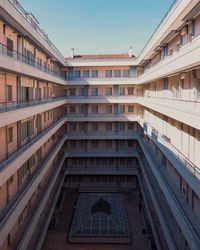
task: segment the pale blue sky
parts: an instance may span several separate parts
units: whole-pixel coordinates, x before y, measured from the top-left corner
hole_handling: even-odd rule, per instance
[[[51,40],[65,57],[70,55],[70,48],[75,48],[75,54],[119,53],[127,52],[132,45],[134,54],[138,56],[142,49],[169,8],[174,1],[175,0],[89,0],[20,0],[20,2],[27,12],[32,12],[34,16],[38,19],[41,28],[45,30]]]

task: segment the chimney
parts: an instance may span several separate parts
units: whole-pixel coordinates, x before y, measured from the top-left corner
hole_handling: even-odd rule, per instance
[[[133,51],[132,47],[130,47],[129,52],[130,53],[128,53],[130,58],[133,57]]]
[[[71,57],[73,60],[74,56],[74,48],[71,48]]]

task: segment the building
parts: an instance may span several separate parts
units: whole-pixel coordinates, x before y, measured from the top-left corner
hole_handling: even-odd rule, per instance
[[[58,220],[57,214],[62,207],[64,189],[75,189],[81,192],[123,192],[123,190],[138,190],[137,201],[145,223],[143,233],[147,239],[149,249],[200,249],[200,70],[200,0],[176,0],[151,37],[139,56],[135,57],[131,48],[129,52],[124,54],[92,55],[77,55],[72,48],[71,58],[64,58],[41,28],[33,14],[27,13],[16,0],[0,0],[0,165],[0,250],[11,249],[40,249],[45,249],[45,238],[49,225],[55,227]],[[107,206],[107,212],[110,208],[108,202],[101,197],[98,207]],[[65,194],[65,200],[70,203],[70,199]]]

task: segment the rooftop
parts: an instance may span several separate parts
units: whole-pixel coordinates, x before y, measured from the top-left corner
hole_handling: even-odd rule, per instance
[[[103,59],[101,60],[112,59],[110,60],[115,59],[135,59],[137,58],[133,55],[131,58],[128,53],[122,53],[120,54],[98,54],[90,55],[92,54],[84,55],[74,55],[73,59],[72,57],[67,57],[66,59],[67,61],[74,60],[96,60]]]

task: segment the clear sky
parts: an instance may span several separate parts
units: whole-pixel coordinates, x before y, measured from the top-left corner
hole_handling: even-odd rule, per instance
[[[128,52],[130,46],[132,46],[134,55],[138,56],[142,49],[153,32],[162,19],[174,0],[20,0],[21,4],[27,12],[31,12],[36,17],[40,24],[40,27],[45,30],[51,40],[65,57],[70,55],[70,48],[75,48],[75,54],[86,54],[119,53]]]

